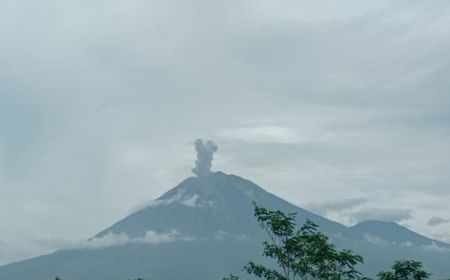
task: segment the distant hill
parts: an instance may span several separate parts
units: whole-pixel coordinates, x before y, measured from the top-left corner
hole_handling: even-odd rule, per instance
[[[188,178],[144,208],[119,221],[110,227],[95,235],[81,247],[63,250],[44,256],[0,267],[0,280],[48,280],[57,275],[67,280],[122,280],[134,277],[159,280],[187,279],[206,280],[219,279],[231,272],[238,274],[242,273],[242,266],[249,260],[259,260],[261,255],[261,242],[266,237],[254,219],[252,201],[268,208],[298,213],[298,225],[309,218],[321,226],[321,231],[327,234],[338,247],[350,248],[364,256],[367,262],[359,268],[370,276],[383,269],[388,269],[394,259],[414,259],[423,261],[426,269],[433,273],[433,277],[448,277],[450,273],[450,245],[427,238],[397,224],[377,221],[363,222],[352,227],[347,227],[298,207],[266,191],[250,181],[234,175],[228,175],[221,172],[215,172],[208,176]]]

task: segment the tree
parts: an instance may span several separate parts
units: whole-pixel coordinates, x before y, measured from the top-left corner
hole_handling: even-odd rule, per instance
[[[279,268],[276,269],[250,262],[244,268],[249,274],[269,280],[293,280],[297,279],[312,280],[319,280],[361,279],[362,274],[356,270],[354,266],[363,262],[363,258],[349,250],[337,250],[333,244],[329,243],[327,236],[321,233],[318,229],[320,227],[308,219],[299,230],[295,230],[295,213],[286,214],[281,211],[273,211],[259,206],[254,203],[254,214],[261,227],[268,233],[269,240],[263,243],[264,246],[263,255],[275,260]],[[229,278],[224,278],[224,280],[237,280],[236,276],[231,275]]]
[[[377,274],[377,275],[380,280],[424,280],[428,279],[431,274],[427,272],[422,269],[422,263],[418,261],[408,260],[402,260],[400,261],[395,261],[391,268],[393,270],[388,272],[382,271]]]

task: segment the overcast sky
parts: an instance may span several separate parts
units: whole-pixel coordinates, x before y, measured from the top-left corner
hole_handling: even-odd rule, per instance
[[[191,174],[195,156],[193,141],[197,138],[213,139],[219,147],[212,169],[242,176],[297,205],[349,225],[368,219],[394,221],[433,238],[450,241],[450,1],[317,1],[263,1],[233,0],[229,1],[115,0],[2,0],[0,6],[0,264],[54,251],[70,241],[88,238],[123,217],[146,200],[155,198]]]

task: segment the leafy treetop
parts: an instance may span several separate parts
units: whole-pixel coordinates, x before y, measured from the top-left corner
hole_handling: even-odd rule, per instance
[[[410,260],[403,260],[401,261],[395,261],[391,268],[393,270],[387,272],[383,271],[379,272],[377,275],[380,280],[424,280],[428,279],[431,274],[427,272],[422,269],[422,263],[418,261]]]
[[[295,222],[296,214],[292,213],[286,214],[279,210],[273,211],[259,206],[254,202],[254,214],[261,227],[268,233],[269,240],[263,243],[264,246],[263,255],[275,260],[280,269],[271,268],[257,264],[251,261],[244,267],[247,272],[252,275],[269,280],[293,280],[297,279],[306,280],[330,280],[353,279],[361,279],[363,275],[355,269],[356,265],[363,262],[363,258],[349,250],[337,250],[333,244],[329,243],[328,237],[320,232],[317,225],[308,219],[299,230],[295,230]],[[238,280],[236,276],[232,275],[224,280]]]

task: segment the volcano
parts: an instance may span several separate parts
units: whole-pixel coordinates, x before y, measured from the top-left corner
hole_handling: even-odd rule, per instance
[[[292,204],[266,191],[252,182],[238,176],[216,172],[206,176],[188,178],[145,207],[123,219],[89,239],[83,247],[60,250],[48,255],[0,267],[0,280],[42,280],[53,279],[56,275],[68,280],[84,279],[89,280],[121,280],[141,277],[148,280],[197,279],[203,280],[220,279],[229,273],[242,274],[242,266],[250,260],[261,261],[261,243],[266,237],[254,219],[252,202],[268,208],[297,213],[297,225],[308,219],[314,220],[338,247],[349,248],[365,256],[365,263],[358,268],[370,277],[382,269],[388,269],[394,259],[414,259],[424,261],[425,268],[437,277],[443,277],[449,274],[450,246],[413,232],[397,224],[378,221],[366,221],[352,227],[348,227],[315,214]]]

